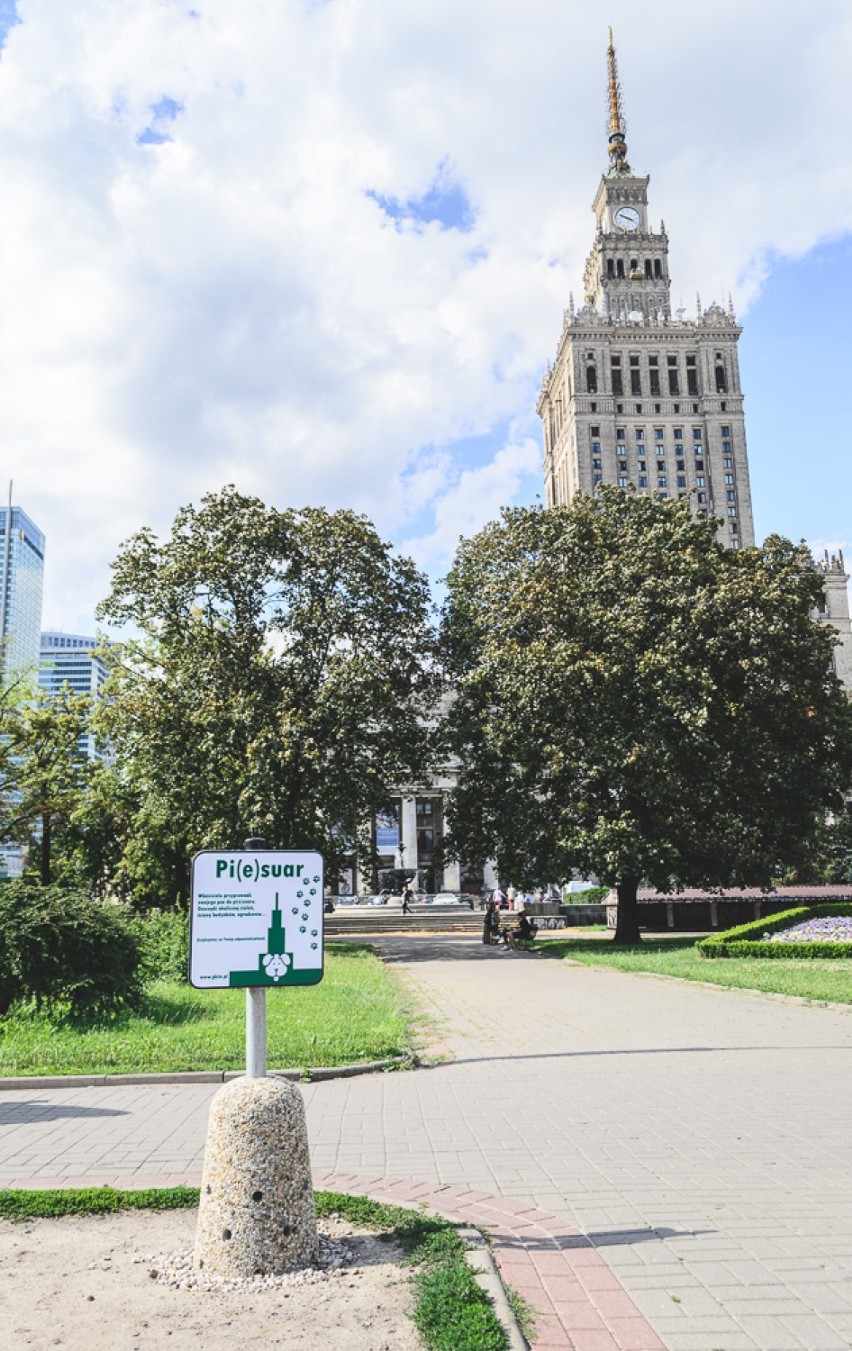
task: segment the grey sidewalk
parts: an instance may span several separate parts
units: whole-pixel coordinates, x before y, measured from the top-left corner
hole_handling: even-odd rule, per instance
[[[438,1068],[304,1086],[316,1172],[452,1185],[531,1203],[585,1233],[670,1351],[717,1351],[846,1348],[852,1346],[852,1146],[849,1132],[851,1013],[487,951],[469,940],[384,940],[382,946],[405,970],[426,1009],[442,1021],[456,1060]],[[198,1175],[211,1086],[156,1086],[0,1093],[0,1185],[76,1180],[142,1182]]]

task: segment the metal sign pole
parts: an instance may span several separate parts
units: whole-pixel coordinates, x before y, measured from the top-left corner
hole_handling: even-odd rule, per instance
[[[251,1078],[264,1078],[267,1074],[266,992],[266,988],[246,988],[246,1077]]]
[[[267,1042],[266,989],[262,987],[247,987],[246,992],[246,1077],[251,1078],[262,1078],[267,1076]],[[252,837],[244,841],[244,847],[247,851],[266,848],[266,840],[262,837]]]

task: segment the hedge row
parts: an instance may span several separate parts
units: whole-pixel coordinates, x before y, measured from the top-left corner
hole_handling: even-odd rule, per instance
[[[834,903],[793,908],[762,920],[757,920],[699,940],[696,946],[699,953],[707,958],[757,957],[775,959],[823,959],[852,958],[852,943],[838,942],[767,943],[760,940],[763,935],[781,932],[809,919],[832,916],[847,917],[852,916],[852,903]]]

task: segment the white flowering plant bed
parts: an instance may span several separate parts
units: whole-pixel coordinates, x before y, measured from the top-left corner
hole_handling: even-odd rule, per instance
[[[696,944],[697,951],[705,958],[758,957],[762,958],[852,959],[852,904],[832,903],[828,905],[797,907],[765,919],[755,921],[703,939]]]

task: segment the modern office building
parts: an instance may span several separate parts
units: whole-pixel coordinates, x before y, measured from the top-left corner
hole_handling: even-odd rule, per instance
[[[41,634],[40,660],[38,682],[41,689],[54,696],[67,684],[74,692],[98,696],[107,678],[107,667],[96,651],[101,644],[101,640],[91,636],[64,633],[57,631],[46,631]],[[92,735],[88,733],[81,741],[79,750],[89,758],[103,758],[104,752],[98,749]]]
[[[35,684],[39,663],[45,542],[44,535],[22,509],[11,504],[11,499],[9,505],[0,511],[0,558],[2,562],[2,580],[0,584],[0,658],[4,679],[27,677]]]
[[[734,548],[755,543],[737,344],[741,331],[729,303],[725,310],[715,303],[687,318],[685,309],[671,313],[667,234],[662,223],[655,230],[648,209],[648,176],[635,173],[629,165],[615,55],[611,32],[608,49],[609,161],[593,202],[597,230],[584,272],[585,301],[576,311],[572,299],[565,313],[555,361],[545,372],[537,409],[543,425],[547,505],[568,504],[578,493],[592,494],[599,484],[613,484],[662,498],[691,496],[696,510],[715,513],[723,521],[719,537]]]

